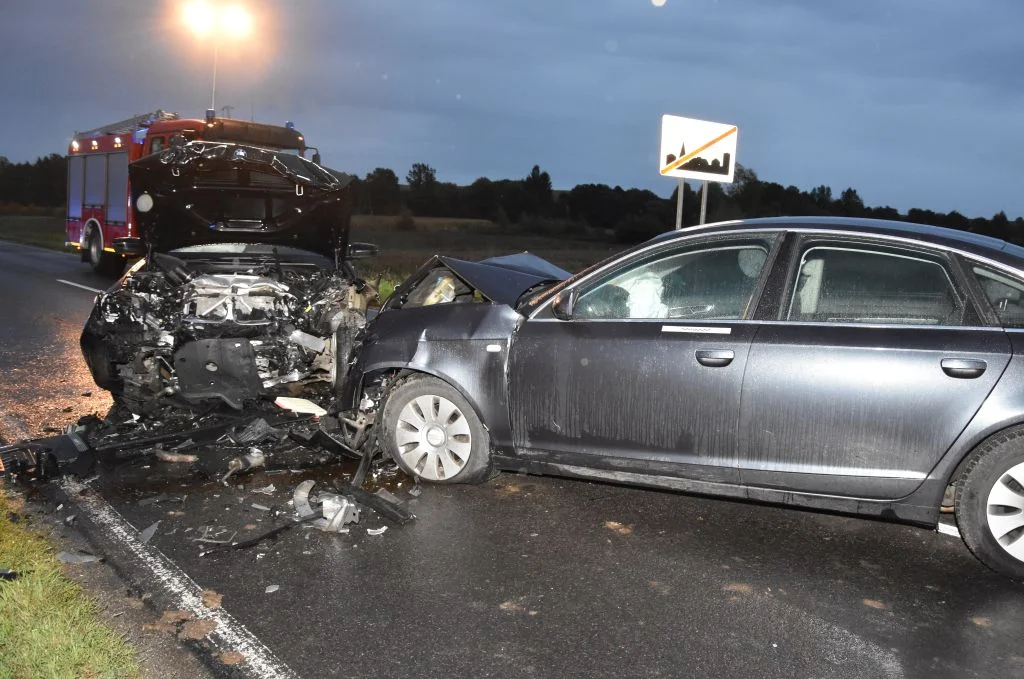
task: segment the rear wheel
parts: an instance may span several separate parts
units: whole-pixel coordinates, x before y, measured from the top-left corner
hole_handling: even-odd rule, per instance
[[[455,388],[439,379],[426,376],[417,376],[399,383],[389,395],[383,409],[379,436],[384,449],[406,473],[435,483],[481,483],[489,478],[491,470],[488,433],[471,406]]]
[[[113,253],[104,252],[101,239],[95,230],[91,230],[87,240],[87,255],[88,261],[93,270],[102,275],[117,275],[124,269],[124,258]]]
[[[1024,580],[1024,429],[1015,429],[993,437],[972,454],[957,485],[956,508],[957,522],[965,543],[978,558],[992,569],[1018,580]]]

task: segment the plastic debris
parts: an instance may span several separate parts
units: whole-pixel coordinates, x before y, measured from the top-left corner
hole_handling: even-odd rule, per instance
[[[271,484],[262,488],[252,489],[251,492],[255,494],[273,495],[276,491],[276,488],[274,484]]]
[[[381,526],[380,528],[372,529],[367,529],[367,535],[377,536],[381,535],[387,530],[387,526]]]
[[[272,508],[260,504],[254,503],[250,505],[252,508],[263,511],[270,511],[271,509]]]
[[[306,399],[290,397],[277,397],[274,402],[278,407],[295,412],[313,415],[317,417],[321,417],[327,414],[326,410],[320,406]]]
[[[279,585],[273,584],[275,585],[270,585],[266,587],[265,592],[267,594],[271,594],[278,591],[280,589]]]
[[[82,564],[102,561],[101,558],[95,555],[83,552],[73,552],[61,551],[57,553],[56,557],[61,563],[70,564]]]
[[[144,544],[148,543],[154,536],[161,522],[160,519],[142,531],[140,533],[139,540]]]
[[[4,568],[0,568],[0,581],[12,581],[18,578],[20,576],[17,572]]]
[[[195,462],[199,459],[197,455],[178,453],[161,450],[157,450],[154,455],[159,461],[170,463],[190,463]]]

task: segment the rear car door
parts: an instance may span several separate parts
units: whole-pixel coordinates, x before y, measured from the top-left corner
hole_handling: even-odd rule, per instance
[[[890,499],[907,495],[920,484],[978,410],[1010,360],[1010,345],[1002,330],[983,324],[956,261],[937,249],[877,240],[792,234],[789,250],[791,259],[772,320],[763,323],[751,348],[744,382],[740,426],[739,476],[744,484],[865,498]]]
[[[670,474],[723,482],[735,482],[736,431],[744,366],[756,325],[749,320],[777,234],[755,234],[665,247],[642,253],[577,286],[577,300],[570,320],[558,319],[545,307],[523,323],[513,339],[509,365],[511,419],[516,450],[523,456],[552,458],[567,463]]]

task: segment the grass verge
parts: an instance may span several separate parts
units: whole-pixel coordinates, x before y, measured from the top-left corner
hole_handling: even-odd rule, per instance
[[[104,624],[96,602],[75,583],[64,575],[46,538],[17,518],[17,506],[0,488],[0,566],[19,573],[17,579],[0,583],[0,678],[55,677],[122,677],[139,676],[140,670],[134,651],[125,640]]]
[[[49,249],[62,251],[66,250],[64,244],[66,239],[65,220],[61,217],[9,215],[0,215],[0,239]]]

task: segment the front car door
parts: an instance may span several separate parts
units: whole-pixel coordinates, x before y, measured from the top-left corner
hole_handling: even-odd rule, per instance
[[[769,233],[672,242],[643,250],[578,282],[571,320],[557,319],[550,306],[542,307],[521,325],[513,340],[509,364],[510,408],[515,448],[519,456],[552,460],[568,464],[667,474],[718,482],[735,482],[736,431],[744,366],[756,324],[748,322],[779,236]]]
[[[743,389],[739,467],[743,484],[825,494],[877,499],[898,499],[917,488],[976,413],[1008,363],[1011,348],[1003,331],[983,324],[957,262],[943,252],[920,246],[864,239],[792,234],[788,245],[790,264],[770,321],[763,323],[751,347]]]

